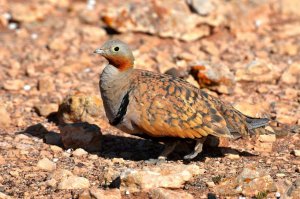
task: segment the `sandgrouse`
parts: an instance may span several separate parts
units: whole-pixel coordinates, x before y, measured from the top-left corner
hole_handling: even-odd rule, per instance
[[[268,119],[264,118],[251,118],[244,115],[229,105],[199,89],[181,79],[169,75],[156,73],[144,70],[134,69],[134,57],[128,45],[119,40],[109,40],[100,48],[96,49],[94,53],[100,54],[108,60],[108,64],[104,69],[100,77],[100,89],[106,114],[110,124],[129,134],[135,134],[146,135],[152,137],[164,137],[187,138],[197,140],[193,152],[185,156],[184,159],[193,159],[201,152],[206,136],[211,135],[219,137],[232,137],[233,133],[237,133],[242,136],[247,135],[256,128],[263,127],[268,123]],[[177,140],[166,145],[164,150],[159,157],[159,159],[165,159],[174,149],[178,142]]]

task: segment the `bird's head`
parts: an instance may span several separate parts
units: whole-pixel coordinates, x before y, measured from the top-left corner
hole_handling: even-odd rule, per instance
[[[125,71],[133,67],[134,63],[134,57],[131,50],[127,44],[119,40],[108,40],[99,48],[94,51],[94,53],[99,54],[106,58],[108,60],[109,64],[119,69],[119,71]]]

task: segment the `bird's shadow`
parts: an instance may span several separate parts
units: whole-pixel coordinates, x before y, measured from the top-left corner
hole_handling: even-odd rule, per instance
[[[88,151],[92,154],[96,154],[101,157],[109,159],[116,158],[122,158],[126,160],[139,161],[157,158],[164,148],[164,144],[156,140],[146,139],[141,138],[133,136],[127,137],[127,136],[104,134],[102,137],[102,145],[101,150],[97,151]],[[44,143],[51,145],[56,145],[65,149],[63,144],[59,133],[52,131],[48,131],[46,127],[43,124],[40,123],[27,127],[24,131],[15,133],[17,134],[24,134],[42,139]],[[191,161],[204,161],[205,157],[214,158],[225,157],[221,150],[232,150],[236,151],[241,156],[254,156],[253,154],[246,152],[241,152],[241,153],[236,150],[226,147],[214,147],[210,146],[206,143],[204,143],[203,151],[195,158]],[[168,160],[172,161],[183,160],[183,156],[191,152],[193,148],[194,144],[189,141],[185,142],[181,142],[180,146],[176,148],[174,152],[168,156]],[[189,161],[185,161],[186,163],[191,162]],[[80,147],[84,148],[85,146]]]

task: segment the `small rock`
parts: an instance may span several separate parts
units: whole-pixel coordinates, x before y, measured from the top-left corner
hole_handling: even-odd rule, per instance
[[[55,188],[57,185],[57,181],[56,180],[52,178],[52,179],[46,181],[47,186],[49,186]]]
[[[25,134],[19,134],[15,136],[14,141],[17,142],[23,141],[26,140],[30,140],[31,138],[29,135]]]
[[[164,37],[170,37],[186,41],[193,41],[210,34],[210,25],[215,26],[221,23],[222,19],[206,18],[201,18],[195,14],[191,14],[189,7],[184,1],[179,1],[175,4],[171,1],[158,1],[154,4],[148,1],[144,2],[134,2],[134,6],[129,2],[112,6],[108,6],[106,10],[101,13],[104,23],[111,28],[119,32],[142,32]]]
[[[52,113],[53,113],[58,111],[58,105],[54,103],[49,103],[51,104],[40,104],[36,106],[35,107],[37,111],[37,113],[41,116],[42,116],[46,117]]]
[[[50,40],[49,44],[48,45],[51,50],[58,51],[65,51],[69,48],[68,47],[64,38],[60,37],[55,37],[54,39]],[[60,72],[61,71],[65,68],[60,68]],[[71,70],[70,68],[69,70]]]
[[[239,154],[226,154],[226,157],[230,159],[239,159],[240,158]]]
[[[221,149],[222,154],[224,154],[227,158],[232,159],[238,159],[240,158],[239,154],[236,150],[229,148],[223,148],[225,149]]]
[[[3,199],[11,199],[13,198],[1,192],[0,193],[0,198]]]
[[[284,177],[287,176],[283,173],[278,173],[277,172],[276,177]]]
[[[120,190],[127,190],[133,193],[135,192],[144,191],[154,188],[174,188],[172,189],[178,188],[182,188],[185,182],[191,180],[194,175],[198,175],[200,172],[200,168],[195,165],[177,165],[171,166],[162,165],[158,168],[143,168],[142,170],[138,170],[128,169],[121,173],[120,177],[121,183]]]
[[[270,126],[266,126],[265,129],[266,130],[272,133],[275,133],[274,129]]]
[[[63,124],[68,123],[85,122],[92,123],[92,124],[96,122],[97,118],[103,114],[104,116],[104,113],[102,101],[100,97],[95,95],[90,95],[82,93],[76,93],[76,94],[68,96],[59,107],[58,115],[60,123]]]
[[[31,86],[29,85],[24,85],[23,89],[26,91],[30,91],[31,90]]]
[[[253,197],[254,193],[256,195],[260,192],[276,192],[277,189],[271,176],[270,175],[266,175],[266,176],[261,177],[254,180],[252,182],[247,185],[245,185],[243,190],[242,193],[247,196],[248,194],[248,196],[252,195]],[[248,182],[244,183],[247,184],[247,183]]]
[[[96,188],[92,188],[91,190],[90,188],[90,192],[91,196],[97,199],[121,199],[122,197],[121,198],[121,193],[119,189],[114,189],[104,190]]]
[[[234,85],[235,79],[234,81],[234,76],[230,71],[228,67],[224,65],[215,64],[205,61],[199,61],[196,63],[192,64],[192,70],[191,72],[195,78],[198,81],[201,88],[210,86],[212,88],[217,86],[224,85],[228,86],[230,87]]]
[[[200,88],[199,84],[192,75],[189,75],[186,80],[188,82],[194,86],[198,88]]]
[[[0,165],[4,165],[6,162],[2,155],[0,155]]]
[[[179,67],[177,68],[173,67],[169,69],[165,72],[164,73],[172,76],[175,77],[184,79],[189,76],[189,72],[190,72],[188,68],[184,67]]]
[[[257,141],[254,147],[254,150],[258,152],[264,152],[269,153],[267,152],[272,152],[273,148],[273,143],[269,142],[263,142]]]
[[[243,80],[245,81],[264,82],[276,82],[276,80],[280,77],[280,73],[274,69],[277,69],[270,63],[266,63],[265,61],[259,60],[254,60],[245,66],[245,68],[239,69],[236,72],[236,80],[239,81]]]
[[[92,199],[91,194],[90,196],[90,191],[86,189],[82,191],[79,195],[78,199]]]
[[[285,42],[279,45],[279,53],[288,55],[292,56],[297,55],[299,47],[297,44],[289,43],[286,42],[285,44]]]
[[[298,63],[294,63],[289,66],[284,72],[281,78],[282,82],[286,83],[287,84],[293,84],[300,83],[300,63],[296,62]]]
[[[271,142],[271,143],[276,141],[276,135],[274,134],[265,134],[263,135],[259,135],[259,138],[258,136],[259,141],[264,142]]]
[[[285,198],[298,199],[300,194],[300,177],[293,182],[287,180],[279,179],[278,178],[278,182],[276,184],[278,189],[277,193],[280,193],[280,198]]]
[[[116,163],[119,164],[124,164],[124,162],[125,162],[123,158],[114,158],[113,157],[112,162],[116,164]]]
[[[190,6],[194,10],[200,15],[205,16],[211,13],[214,9],[215,8],[211,0],[187,0],[187,1]]]
[[[38,81],[38,90],[42,92],[50,92],[55,90],[55,86],[54,82],[52,78],[48,76],[45,76],[41,77]]]
[[[88,152],[81,148],[78,148],[74,151],[73,151],[72,155],[78,157],[85,156],[89,153]]]
[[[56,169],[56,163],[55,163],[51,161],[47,158],[43,158],[43,159],[38,161],[37,167],[43,170],[48,171],[52,171]]]
[[[91,154],[87,157],[92,160],[97,160],[99,158],[98,155],[94,154]]]
[[[34,6],[30,4],[30,5],[22,3],[23,2],[17,2],[19,3],[14,3],[14,6],[11,7],[11,12],[13,17],[16,21],[27,22],[33,22],[41,20],[43,20],[46,16],[51,10],[52,7],[47,4],[34,4]]]
[[[54,153],[58,153],[63,152],[63,149],[60,147],[55,145],[51,145],[50,148]]]
[[[3,128],[6,127],[10,126],[11,122],[11,118],[10,115],[5,108],[2,103],[1,101],[0,104],[1,102],[2,106],[0,106],[0,128],[3,127]]]
[[[86,9],[84,10],[80,13],[79,12],[79,17],[82,22],[88,24],[95,24],[99,22],[99,16],[97,12],[94,12]]]
[[[108,167],[103,171],[104,175],[103,177],[104,179],[104,184],[108,186],[113,182],[117,180],[116,179],[120,176],[120,172],[115,169],[112,168],[112,167]]]
[[[60,181],[64,178],[66,178],[73,175],[74,174],[70,171],[65,169],[57,169],[59,170],[55,170],[50,177],[52,178],[50,179],[55,179],[56,181]]]
[[[88,151],[99,151],[101,148],[102,138],[102,134],[100,129],[98,126],[89,124],[89,123],[84,122],[86,123],[80,123],[68,124],[61,126],[60,127],[62,141],[65,148],[82,148]]]
[[[216,186],[214,182],[212,181],[208,181],[210,182],[206,182],[206,185],[211,188]]]
[[[149,191],[149,197],[152,199],[192,199],[194,198],[193,195],[189,194],[190,193],[185,192],[182,190],[173,190],[161,188],[154,188]]]
[[[297,149],[293,150],[293,154],[297,157],[300,157],[300,150],[295,150]]]
[[[294,133],[298,134],[296,133],[300,134],[300,118],[298,121],[298,125],[293,126],[291,129],[291,132]]]
[[[288,87],[289,88],[286,88],[284,92],[284,96],[281,98],[290,100],[297,99],[297,96],[300,95],[300,91],[299,90]]]
[[[99,39],[104,38],[105,38],[106,34],[105,29],[104,31],[101,27],[95,26],[82,26],[84,27],[80,27],[82,28],[80,29],[82,33],[86,40],[93,42],[95,42],[99,41]]]
[[[26,75],[30,77],[31,77],[35,76],[36,72],[35,65],[33,64],[28,64],[26,67]]]
[[[3,87],[5,90],[12,91],[17,91],[23,89],[24,83],[22,80],[14,79],[16,80],[8,80],[3,83]]]
[[[275,107],[274,107],[276,114],[276,121],[283,124],[296,124],[298,119],[299,117],[300,119],[300,111],[298,111],[298,106],[299,106],[298,102],[291,100],[287,101],[279,101],[275,103]]]
[[[244,114],[251,117],[258,118],[262,118],[266,117],[266,116],[269,111],[269,104],[268,102],[264,103],[251,104],[247,102],[242,101],[234,104],[233,107]]]
[[[72,175],[73,176],[64,177],[58,185],[58,189],[63,189],[61,190],[68,189],[85,189],[90,187],[90,183],[89,180],[83,177],[74,176]]]
[[[14,177],[19,177],[19,172],[17,171],[10,171],[9,174]]]
[[[270,175],[268,175],[262,170],[258,170],[260,169],[249,167],[245,167],[242,171],[238,176],[226,179],[215,186],[214,191],[218,194],[222,195],[223,196],[231,196],[243,194],[244,196],[253,197],[257,195],[258,193],[263,192],[274,192],[278,191],[273,180]]]

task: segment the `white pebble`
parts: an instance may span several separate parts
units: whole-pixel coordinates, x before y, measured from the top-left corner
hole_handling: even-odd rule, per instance
[[[255,20],[255,25],[257,28],[261,26],[262,22],[261,20]]]
[[[31,90],[31,86],[29,85],[24,85],[23,89],[26,91],[27,91]]]
[[[36,39],[38,38],[38,34],[34,33],[31,34],[31,39],[35,40]]]
[[[12,23],[14,22],[10,23],[9,23],[8,27],[10,30],[14,30],[17,29],[17,25],[18,27],[17,23]]]
[[[3,16],[6,20],[10,20],[12,17],[13,16],[9,13],[7,12],[3,14]]]
[[[59,159],[57,158],[53,158],[53,162],[58,162]]]
[[[93,10],[96,4],[96,0],[87,0],[87,9],[89,10]]]
[[[91,68],[86,68],[85,67],[84,72],[87,73],[91,72]]]
[[[67,149],[66,152],[70,154],[72,150],[73,149]]]
[[[96,0],[88,0],[87,3],[87,4],[94,5],[96,4]]]

